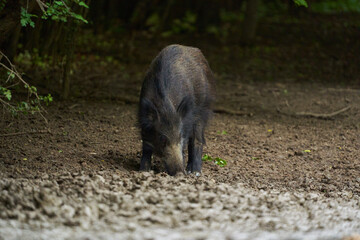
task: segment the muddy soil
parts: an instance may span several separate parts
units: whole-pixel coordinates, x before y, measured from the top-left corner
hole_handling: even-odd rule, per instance
[[[87,44],[78,46],[72,80],[72,100],[60,101],[55,92],[60,89],[55,80],[60,73],[50,69],[23,64],[21,71],[40,81],[33,83],[43,95],[51,92],[55,97],[54,103],[47,107],[47,123],[38,115],[14,118],[0,111],[0,239],[333,239],[360,240],[360,68],[358,16],[343,15],[301,17],[301,21],[265,21],[258,25],[258,36],[254,47],[242,47],[231,41],[225,44],[209,36],[188,36],[155,40],[136,34],[128,48],[118,41],[124,37],[79,34]],[[207,144],[203,153],[227,160],[227,166],[221,167],[210,161],[204,162],[202,176],[168,176],[158,159],[154,159],[152,171],[148,173],[138,173],[141,143],[136,121],[137,101],[143,75],[152,59],[169,42],[201,47],[217,78],[217,110],[226,110],[215,113],[206,132]],[[324,118],[307,116],[321,114]]]
[[[136,121],[137,105],[119,100],[102,98],[102,102],[84,98],[66,102],[57,101],[48,109],[48,126],[40,116],[31,116],[26,119],[14,119],[7,115],[2,116],[0,136],[0,239],[339,239],[360,233],[360,90],[336,85],[286,82],[276,83],[247,83],[243,81],[232,81],[236,76],[218,76],[218,105],[236,112],[238,114],[215,113],[207,131],[207,143],[204,153],[227,160],[227,166],[221,167],[210,161],[204,162],[202,176],[167,176],[162,165],[155,157],[152,172],[138,173],[141,143]],[[328,119],[298,116],[298,112],[332,113],[349,105],[349,109]],[[141,78],[129,84],[129,92],[138,93]],[[105,85],[106,90],[114,95],[122,87],[114,85]]]

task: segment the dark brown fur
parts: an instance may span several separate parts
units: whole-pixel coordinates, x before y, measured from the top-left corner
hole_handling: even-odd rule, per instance
[[[201,162],[202,146],[205,142],[204,133],[204,129],[207,123],[211,113],[211,106],[214,96],[213,86],[214,79],[210,68],[205,58],[199,49],[195,48],[178,45],[170,45],[162,50],[152,62],[143,82],[140,99],[139,118],[143,142],[143,155],[140,168],[142,170],[150,170],[150,165],[151,155],[153,152],[163,158],[166,167],[170,175],[180,171],[184,172],[184,161],[182,153],[186,144],[188,144],[189,158],[187,169],[190,172],[201,172]]]

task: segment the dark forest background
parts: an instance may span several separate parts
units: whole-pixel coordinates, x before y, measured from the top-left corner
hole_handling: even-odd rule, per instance
[[[53,96],[64,99],[90,96],[107,83],[107,76],[116,73],[119,81],[131,78],[137,85],[151,60],[161,48],[169,44],[176,43],[198,47],[203,51],[218,78],[230,76],[235,81],[315,81],[328,83],[332,82],[355,85],[359,84],[360,0],[337,1],[325,0],[292,1],[278,0],[265,1],[255,0],[146,0],[130,1],[120,0],[86,1],[74,0],[70,1],[0,0],[0,38],[1,60],[0,99],[3,106],[15,112],[35,112],[39,110],[37,104],[41,102],[50,103]],[[136,91],[127,97],[128,101],[136,101]],[[21,95],[27,95],[26,101],[21,99]],[[125,89],[130,87],[122,84]]]

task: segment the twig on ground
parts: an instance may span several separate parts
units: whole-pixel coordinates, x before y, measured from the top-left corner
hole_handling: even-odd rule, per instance
[[[349,92],[356,93],[360,93],[360,89],[343,88],[342,88],[327,88],[321,91],[322,92],[330,91],[333,92]]]
[[[253,115],[250,113],[248,113],[234,110],[230,109],[222,108],[224,107],[218,107],[218,106],[213,110],[216,114],[217,113],[223,114],[222,113],[233,115],[243,116],[246,115]]]
[[[287,115],[293,116],[310,117],[322,119],[330,119],[350,109],[352,107],[348,106],[346,107],[341,109],[337,111],[330,113],[326,113],[320,114],[322,113],[304,112],[299,112],[289,113],[283,112],[278,109],[276,110],[280,113]]]
[[[294,113],[298,116],[304,116],[317,118],[328,119],[333,117],[346,111],[350,109],[350,106],[348,106],[346,107],[341,109],[337,111],[330,113],[324,113],[324,114],[308,112],[300,112]]]
[[[0,137],[5,137],[14,136],[28,134],[36,134],[51,133],[50,129],[46,129],[44,130],[33,131],[21,132],[12,133],[4,134],[0,134]]]

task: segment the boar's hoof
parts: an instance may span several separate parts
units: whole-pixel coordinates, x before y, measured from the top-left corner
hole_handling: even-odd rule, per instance
[[[188,175],[192,174],[196,176],[196,177],[200,177],[201,176],[201,172],[199,172],[195,171],[193,172],[189,170],[187,172]]]
[[[141,172],[148,172],[152,169],[148,166],[141,166],[139,170]]]

